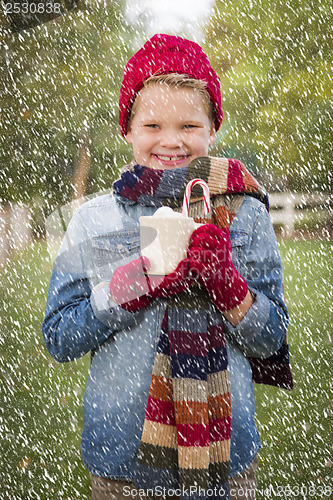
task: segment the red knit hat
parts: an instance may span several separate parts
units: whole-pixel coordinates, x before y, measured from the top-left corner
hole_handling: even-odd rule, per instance
[[[173,73],[186,74],[190,77],[205,81],[207,85],[207,89],[214,107],[215,117],[215,129],[218,130],[222,122],[223,115],[221,103],[220,80],[211,66],[208,57],[200,46],[196,43],[180,37],[163,34],[156,34],[149,40],[145,44],[129,61],[126,66],[123,80],[120,92],[119,109],[119,122],[121,129],[121,134],[125,137],[127,133],[127,126],[131,108],[138,93],[142,89],[144,81],[153,75]]]

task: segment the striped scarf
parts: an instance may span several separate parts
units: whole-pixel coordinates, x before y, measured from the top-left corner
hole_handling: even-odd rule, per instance
[[[224,333],[220,315],[214,309],[205,290],[195,282],[187,291],[169,298],[162,325],[154,363],[142,437],[138,455],[135,482],[137,487],[145,489],[164,486],[170,489],[180,489],[182,496],[204,496],[206,491],[218,488],[219,498],[228,498],[231,414],[230,385],[227,354]],[[268,196],[239,160],[202,157],[192,161],[188,167],[168,170],[157,170],[137,165],[124,172],[119,180],[114,183],[114,192],[123,199],[149,206],[169,206],[180,209],[186,184],[193,178],[201,178],[208,183],[213,211],[208,216],[204,216],[201,187],[197,186],[193,189],[189,215],[197,221],[216,224],[220,228],[229,227],[243,200],[243,196],[224,196],[248,194],[257,198],[268,207]],[[250,359],[254,381],[292,389],[292,380],[289,365],[288,345],[285,340],[283,347],[267,360]]]

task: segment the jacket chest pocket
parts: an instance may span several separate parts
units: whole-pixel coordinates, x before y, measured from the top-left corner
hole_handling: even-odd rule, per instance
[[[236,232],[230,231],[230,237],[232,248],[232,260],[235,267],[240,274],[243,276],[246,270],[247,254],[249,239],[249,235],[244,232]]]
[[[98,276],[101,278],[107,278],[111,277],[115,269],[138,257],[140,249],[140,237],[139,228],[127,228],[120,231],[109,232],[109,233],[93,237],[92,241],[94,260],[97,270]]]

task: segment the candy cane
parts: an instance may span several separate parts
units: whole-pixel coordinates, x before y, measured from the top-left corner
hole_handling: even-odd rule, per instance
[[[182,214],[184,217],[188,217],[189,204],[192,189],[197,183],[203,188],[204,202],[204,211],[207,215],[210,211],[210,201],[209,188],[207,184],[204,180],[197,178],[190,180],[185,189],[183,201]]]

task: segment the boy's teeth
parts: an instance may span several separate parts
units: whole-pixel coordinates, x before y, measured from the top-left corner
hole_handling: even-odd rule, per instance
[[[175,161],[186,157],[184,155],[182,156],[168,157],[170,156],[155,155],[162,160],[169,161]]]

